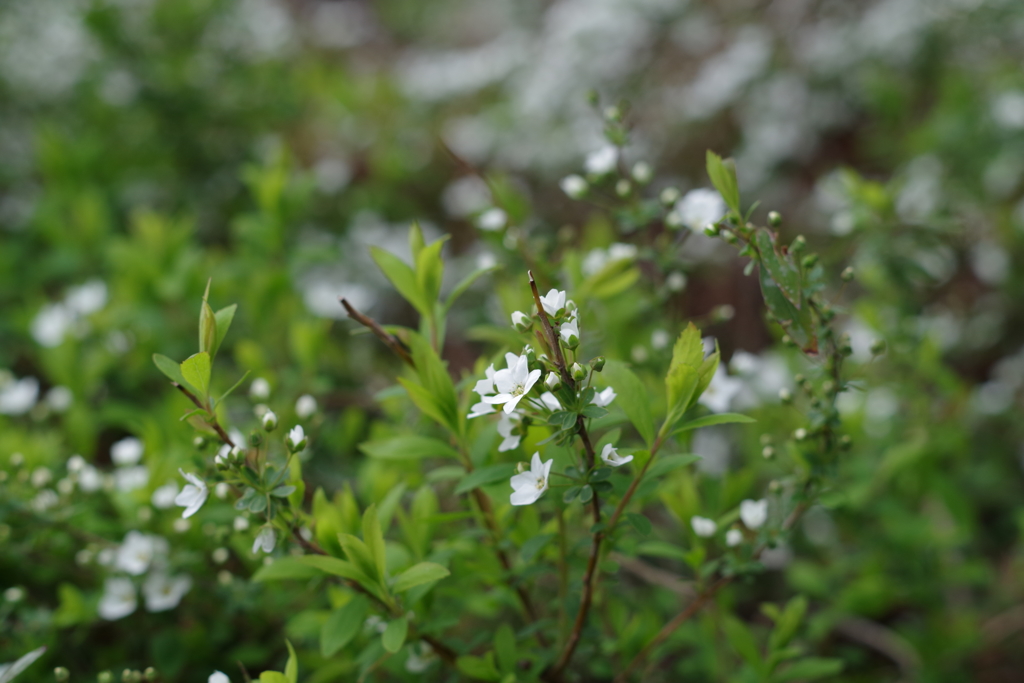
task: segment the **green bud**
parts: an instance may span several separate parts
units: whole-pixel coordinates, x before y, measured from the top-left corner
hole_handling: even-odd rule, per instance
[[[854,270],[852,266],[849,266],[843,270],[841,274],[841,278],[843,282],[849,282],[853,280],[855,275]]]
[[[150,666],[143,672],[143,676],[146,681],[151,682],[156,680],[158,676],[157,672],[154,667]]]
[[[567,339],[563,339],[563,345],[571,350],[576,349],[579,345],[579,341],[578,337],[574,334],[570,334]]]
[[[806,429],[801,427],[797,429],[793,432],[793,438],[798,441],[804,441],[808,437],[808,433]]]
[[[790,335],[786,334],[781,338],[782,345],[789,346],[791,347],[796,346],[796,344]]]
[[[268,410],[262,417],[262,426],[265,431],[269,433],[274,431],[278,425],[278,419],[276,415],[273,411]]]
[[[661,203],[666,206],[672,206],[680,197],[680,193],[678,189],[674,187],[669,187],[662,190],[659,196]]]
[[[601,372],[605,366],[607,360],[602,356],[598,356],[590,361],[590,365],[595,372]]]
[[[727,243],[731,244],[735,244],[738,242],[738,238],[732,231],[728,230],[721,230],[720,235]]]
[[[69,680],[70,674],[69,670],[64,667],[56,667],[54,670],[54,675],[55,679],[58,683],[62,683]]]
[[[622,117],[622,113],[621,109],[617,106],[612,105],[605,108],[604,113],[605,118],[610,121],[615,122],[621,121]]]
[[[520,332],[523,333],[527,332],[532,326],[533,322],[533,318],[520,311],[515,311],[511,316],[512,322],[515,329]]]
[[[124,669],[122,673],[121,679],[122,683],[133,683],[133,678],[132,674],[133,674],[132,670],[128,669]]]
[[[876,356],[880,355],[884,353],[886,349],[886,344],[885,340],[881,339],[877,339],[872,342],[870,347],[870,351],[872,355]]]
[[[788,249],[792,253],[798,253],[802,251],[806,246],[806,240],[803,235],[798,235],[793,241]]]
[[[720,229],[718,225],[714,223],[709,223],[704,226],[703,230],[706,235],[710,237],[714,237],[720,235]]]
[[[253,430],[249,436],[249,442],[251,446],[255,448],[260,446],[263,440],[263,434],[257,430]]]
[[[775,448],[769,445],[762,448],[762,454],[763,458],[768,459],[774,458],[775,452]]]
[[[760,436],[760,442],[762,446],[771,445],[774,440],[772,435],[768,433],[765,433]]]
[[[819,259],[818,254],[809,254],[802,259],[802,265],[804,269],[810,269],[814,267],[817,263]]]
[[[587,376],[587,370],[576,361],[571,367],[570,372],[574,380],[579,381],[584,380]]]
[[[792,403],[793,399],[792,394],[788,388],[783,388],[779,390],[779,395],[780,401],[784,404],[788,405]]]
[[[193,446],[197,449],[201,449],[205,447],[207,442],[203,436],[195,436],[193,440]]]
[[[852,445],[852,439],[850,435],[843,435],[839,440],[839,444],[842,449],[847,451]]]
[[[770,211],[767,217],[769,225],[772,227],[777,227],[781,225],[782,219],[781,215],[776,211]]]
[[[632,191],[632,185],[628,180],[624,179],[620,179],[616,184],[615,189],[617,195],[622,198],[628,197]]]
[[[113,683],[113,674],[109,671],[101,671],[97,676],[97,683]]]

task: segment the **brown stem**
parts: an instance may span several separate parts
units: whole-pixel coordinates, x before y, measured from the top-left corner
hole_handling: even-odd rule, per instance
[[[554,332],[549,319],[541,301],[539,290],[531,271],[528,271],[530,285],[538,314],[557,368],[564,382],[571,388],[575,388],[575,382],[569,373],[566,364],[557,336]]]
[[[449,647],[445,645],[436,638],[428,635],[420,635],[420,640],[427,642],[446,664],[454,666],[458,656],[456,652]]]
[[[405,346],[398,338],[384,330],[376,321],[360,312],[351,305],[345,298],[341,297],[340,302],[350,317],[366,327],[372,332],[384,343],[396,353],[403,361],[411,367],[415,366]]]
[[[232,440],[219,424],[216,419],[216,415],[200,402],[196,396],[195,396],[184,387],[176,382],[172,382],[172,385],[180,391],[194,403],[199,408],[205,411],[213,417],[209,423],[224,443],[232,448],[236,447]]]

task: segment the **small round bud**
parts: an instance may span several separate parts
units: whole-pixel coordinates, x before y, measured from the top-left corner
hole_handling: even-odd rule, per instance
[[[113,674],[109,671],[101,671],[97,676],[97,683],[113,683]]]
[[[886,344],[885,340],[881,339],[876,339],[871,343],[870,348],[870,353],[875,356],[881,355],[885,352],[886,348]]]
[[[533,318],[520,311],[514,311],[511,316],[513,327],[520,332],[527,332],[532,326],[533,322]]]
[[[632,168],[632,176],[635,181],[640,184],[643,185],[647,184],[653,178],[653,171],[650,165],[646,162],[642,161],[637,161]]]
[[[616,184],[615,189],[617,195],[622,198],[628,197],[632,191],[632,185],[629,180],[624,179],[620,179]]]
[[[794,376],[794,382],[799,385],[805,384],[806,380],[806,376],[801,373]]]
[[[122,673],[121,678],[122,683],[133,683],[133,671],[129,669],[124,669]]]
[[[835,311],[830,307],[825,306],[821,310],[821,317],[824,322],[830,322],[835,316]]]
[[[796,346],[796,344],[792,338],[789,334],[786,334],[781,338],[781,342],[783,345],[791,347]]]
[[[557,373],[553,372],[549,372],[544,381],[545,386],[551,391],[557,390],[562,384],[561,379]]]
[[[782,403],[787,405],[792,403],[793,399],[792,394],[788,388],[783,388],[779,390],[779,398]]]
[[[251,447],[257,447],[261,445],[263,441],[263,435],[260,431],[254,430],[250,433],[248,441]]]
[[[818,262],[819,258],[819,254],[809,254],[802,259],[801,264],[804,269],[810,269],[814,267]]]
[[[720,235],[727,243],[731,244],[735,244],[738,242],[738,238],[732,231],[728,230],[721,230]]]
[[[579,175],[574,174],[565,177],[560,182],[560,186],[563,192],[572,199],[580,199],[585,196],[589,188],[587,181]]]
[[[843,435],[839,440],[839,446],[844,450],[848,450],[852,445],[852,439],[850,435]]]
[[[605,366],[607,360],[602,356],[598,356],[590,361],[590,365],[595,372],[601,372]]]
[[[285,441],[290,452],[295,453],[302,451],[307,446],[307,438],[301,425],[297,425],[291,429],[287,435]]]
[[[569,334],[562,338],[563,345],[569,349],[572,350],[576,349],[579,345],[579,338],[574,334]]]
[[[680,199],[680,193],[678,189],[674,187],[667,187],[660,192],[659,199],[663,205],[670,206]]]
[[[276,415],[272,410],[268,410],[262,417],[262,424],[263,428],[267,433],[272,432],[277,428],[279,423]]]
[[[713,308],[711,317],[714,322],[725,322],[731,320],[735,314],[735,308],[729,304],[724,304]]]
[[[768,433],[765,433],[760,436],[760,442],[762,446],[767,445],[771,445],[774,439],[772,435]]]
[[[772,227],[777,227],[781,225],[782,219],[781,215],[776,211],[769,212],[767,217],[769,225]]]
[[[143,673],[144,680],[151,682],[156,680],[158,676],[156,669],[151,666],[147,667]]]
[[[576,361],[571,367],[570,372],[574,380],[579,381],[584,380],[587,376],[587,370],[581,365]]]
[[[772,459],[775,455],[775,450],[773,446],[767,445],[762,450],[762,455],[764,459]]]
[[[792,253],[798,253],[802,251],[806,246],[806,240],[803,235],[798,235],[793,241],[788,249]]]
[[[25,459],[23,454],[19,453],[14,453],[10,456],[9,461],[10,465],[15,468],[18,468],[24,465]]]
[[[808,435],[808,431],[804,428],[797,428],[793,434],[793,438],[798,441],[802,441],[806,439]]]
[[[69,680],[70,674],[69,670],[67,668],[58,666],[54,670],[54,678],[58,683],[62,683]]]
[[[777,480],[771,480],[768,485],[768,491],[773,494],[777,494],[781,492],[783,488],[782,484]]]
[[[530,470],[531,469],[529,464],[523,461],[519,461],[516,466],[516,470],[517,474],[520,474]]]
[[[716,223],[708,223],[704,226],[703,231],[707,236],[711,237],[715,237],[719,235],[721,231],[719,227]]]
[[[679,292],[686,288],[687,282],[687,278],[685,274],[679,271],[673,271],[666,277],[665,284],[668,290],[675,292]]]
[[[684,226],[684,222],[682,214],[679,211],[673,210],[667,213],[664,220],[666,225],[670,228],[677,230]]]
[[[197,449],[201,449],[205,447],[207,440],[202,436],[195,436],[193,440],[193,446]]]
[[[617,122],[621,121],[622,117],[622,113],[621,109],[617,106],[612,105],[605,108],[604,113],[604,117],[608,120],[613,122]]]
[[[855,275],[854,270],[852,266],[849,266],[843,270],[840,276],[843,282],[849,282],[853,280]]]

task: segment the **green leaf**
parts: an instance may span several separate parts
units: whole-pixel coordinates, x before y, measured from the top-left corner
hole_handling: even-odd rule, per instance
[[[788,602],[785,608],[779,617],[770,638],[770,649],[775,650],[787,646],[796,633],[806,613],[808,604],[805,596],[796,596]]]
[[[292,559],[322,572],[365,584],[371,581],[370,577],[354,564],[338,558],[322,555],[304,555],[294,558],[283,558],[274,563]]]
[[[519,554],[519,558],[524,564],[531,564],[540,552],[556,535],[550,534],[540,534],[532,537],[522,544]]]
[[[189,383],[184,376],[180,364],[165,356],[160,354],[153,354],[152,358],[154,363],[157,367],[166,377],[187,389],[193,394],[198,394],[196,388]]]
[[[361,629],[367,616],[369,604],[367,598],[361,595],[355,595],[348,603],[333,612],[321,628],[320,637],[321,654],[325,657],[330,657],[350,642]]]
[[[801,272],[799,268],[788,255],[782,254],[778,244],[776,235],[767,229],[758,229],[755,234],[755,244],[759,254],[762,267],[778,286],[784,295],[797,310],[801,309],[802,305]]]
[[[575,500],[579,495],[582,489],[582,486],[572,486],[567,489],[563,495],[563,502],[567,504]]]
[[[446,568],[438,564],[430,562],[421,562],[411,567],[399,575],[395,580],[393,591],[397,593],[403,592],[415,587],[423,584],[437,581],[450,575],[450,571]]]
[[[410,253],[415,264],[418,256],[424,247],[425,243],[420,225],[419,225],[418,221],[413,221],[410,227],[409,234],[409,238]]]
[[[618,396],[616,405],[621,406],[629,419],[649,448],[653,442],[655,433],[653,416],[651,411],[649,393],[639,378],[621,361],[608,360],[603,372]]]
[[[284,672],[286,677],[290,683],[297,683],[298,671],[298,660],[294,649],[290,641],[286,640],[286,644],[289,651],[289,655]]]
[[[273,671],[265,671],[261,673],[259,680],[262,683],[291,683],[284,673]]]
[[[636,551],[638,555],[643,555],[653,557],[661,557],[670,559],[685,560],[687,555],[685,551],[679,547],[663,541],[652,540],[643,542],[638,545]]]
[[[365,576],[370,578],[375,581],[378,574],[376,562],[370,550],[364,541],[350,534],[340,533],[338,538],[343,550],[351,563],[361,571]]]
[[[411,460],[435,457],[458,458],[458,453],[451,446],[437,439],[413,435],[405,435],[361,444],[358,448],[371,458],[387,460]]]
[[[443,277],[444,263],[441,257],[441,251],[445,243],[451,235],[445,235],[439,239],[421,249],[419,253],[415,258],[416,268],[416,278],[417,284],[426,304],[432,307],[439,295]],[[428,312],[423,315],[430,315]]]
[[[383,583],[386,571],[386,554],[384,538],[377,512],[376,505],[372,504],[365,510],[362,519],[363,540],[367,548],[376,570],[376,578]]]
[[[408,627],[408,622],[405,617],[401,617],[390,622],[382,635],[381,641],[384,648],[391,653],[395,653],[399,651],[404,643],[407,635]]]
[[[270,494],[272,496],[283,498],[287,497],[296,490],[296,486],[292,485],[282,485],[272,490]]]
[[[580,487],[579,499],[582,504],[586,504],[590,502],[593,497],[594,491],[593,487],[589,484]]]
[[[478,278],[487,273],[498,269],[501,265],[496,265],[483,268],[481,268],[474,271],[461,280],[449,294],[444,306],[445,311],[450,310],[458,298],[467,291]]]
[[[212,309],[204,298],[201,304],[201,309],[199,323],[199,348],[200,352],[212,353],[216,342],[217,332],[216,318]]]
[[[757,421],[755,419],[745,415],[736,413],[720,413],[706,416],[689,421],[677,427],[673,431],[674,434],[695,430],[703,427],[717,425],[733,423],[752,423]]]
[[[840,673],[844,667],[844,663],[841,659],[819,658],[812,657],[795,662],[783,671],[776,674],[771,679],[773,683],[787,683],[791,681],[811,681]]]
[[[783,292],[776,281],[769,275],[766,269],[760,268],[759,275],[763,298],[772,318],[776,320],[797,344],[807,353],[815,353],[818,348],[817,337],[809,310],[806,306],[802,310],[796,308]]]
[[[672,471],[689,465],[701,459],[701,456],[693,454],[685,454],[681,455],[674,455],[661,458],[650,467],[646,476],[652,479],[662,476]]]
[[[648,536],[652,530],[652,524],[646,516],[636,513],[626,513],[627,520],[631,523],[635,530],[643,536]]]
[[[721,194],[726,203],[734,213],[740,214],[740,200],[735,165],[732,159],[723,160],[720,156],[708,149],[706,156],[706,166],[708,175],[717,191]]]
[[[416,275],[412,269],[397,257],[378,247],[370,247],[371,253],[373,259],[384,274],[401,295],[423,316],[429,316],[430,308],[417,282]]]
[[[497,681],[501,680],[501,675],[495,665],[493,652],[489,652],[483,657],[479,657],[468,655],[462,656],[457,659],[456,664],[459,671],[470,678],[487,681]]]
[[[745,624],[734,616],[726,614],[723,619],[722,626],[730,644],[736,652],[756,670],[760,672],[764,666],[757,644],[752,634]]]
[[[201,352],[190,357],[180,364],[181,373],[186,381],[196,390],[198,399],[205,402],[208,396],[211,371],[211,363],[209,353]]]
[[[399,383],[405,388],[410,398],[419,410],[439,424],[451,431],[455,431],[451,423],[451,417],[430,391],[419,384],[404,378],[398,378]]]
[[[481,486],[493,484],[506,479],[510,479],[513,475],[516,467],[510,463],[502,463],[495,465],[489,466],[477,469],[465,476],[455,488],[455,494],[458,495],[472,490]]]
[[[498,665],[503,675],[513,674],[515,670],[517,660],[516,655],[516,639],[515,634],[508,622],[502,623],[495,634],[494,642]]]
[[[321,573],[314,567],[302,562],[301,558],[293,557],[282,557],[267,565],[262,565],[250,579],[254,582],[259,582],[294,579],[303,580],[317,576]]]
[[[215,356],[219,349],[233,321],[237,308],[237,304],[232,304],[216,312],[215,316],[216,326],[216,338],[211,355]]]

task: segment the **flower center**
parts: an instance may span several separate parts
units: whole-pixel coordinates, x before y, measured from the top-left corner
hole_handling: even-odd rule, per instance
[[[542,478],[538,478],[537,481],[537,487],[539,490],[543,490],[545,488],[546,484],[545,480]]]

